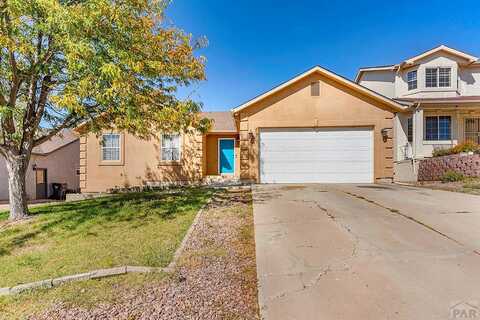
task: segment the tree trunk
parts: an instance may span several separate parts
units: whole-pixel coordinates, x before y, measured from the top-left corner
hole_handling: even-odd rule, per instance
[[[10,220],[19,220],[28,217],[28,211],[25,179],[29,161],[29,155],[16,155],[9,152],[5,155],[7,169],[9,177],[8,176],[9,190],[10,216],[9,215]]]

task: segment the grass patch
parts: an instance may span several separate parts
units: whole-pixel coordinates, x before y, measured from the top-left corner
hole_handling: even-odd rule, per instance
[[[480,178],[468,178],[464,180],[463,188],[472,189],[480,189]]]
[[[141,265],[162,267],[168,264],[199,209],[211,196],[214,191],[200,188],[186,188],[174,193],[156,192],[132,193],[68,203],[31,208],[32,219],[26,222],[0,227],[0,287],[88,271],[95,269],[126,265]],[[6,213],[0,213],[0,219],[7,219]]]

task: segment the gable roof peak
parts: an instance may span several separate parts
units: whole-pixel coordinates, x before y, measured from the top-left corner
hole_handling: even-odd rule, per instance
[[[401,63],[402,67],[404,65],[410,65],[426,57],[442,51],[458,57],[462,58],[467,61],[467,65],[475,62],[479,59],[478,58],[474,56],[453,48],[447,46],[443,44],[426,51],[422,53],[405,60]]]
[[[393,109],[400,112],[405,110],[404,106],[393,100],[344,77],[318,65],[316,65],[310,69],[288,80],[268,91],[263,93],[239,106],[230,110],[235,114],[244,109],[269,96],[274,94],[304,78],[314,73],[318,73],[325,77],[333,80],[360,93],[383,103]]]

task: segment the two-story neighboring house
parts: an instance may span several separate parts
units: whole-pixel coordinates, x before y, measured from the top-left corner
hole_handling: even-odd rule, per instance
[[[416,164],[418,159],[432,156],[432,152],[438,148],[447,148],[466,141],[480,143],[480,62],[477,57],[442,45],[396,64],[387,66],[369,67],[360,69],[355,80],[359,84],[390,98],[409,107],[407,113],[396,113],[393,130],[395,139],[394,152],[395,180],[400,181],[411,181],[416,180]]]

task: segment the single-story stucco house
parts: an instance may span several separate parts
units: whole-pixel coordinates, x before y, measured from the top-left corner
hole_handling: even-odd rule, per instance
[[[45,199],[53,194],[52,183],[57,183],[66,184],[68,189],[75,191],[79,191],[79,158],[80,148],[79,137],[71,130],[65,129],[58,135],[36,147],[32,151],[32,155],[26,175],[26,192],[29,200],[38,200]],[[8,183],[8,174],[4,157],[0,155],[0,201],[8,200],[9,196]]]
[[[123,132],[106,132],[102,135],[88,134],[80,138],[80,187],[83,193],[105,192],[113,188],[154,185],[169,183],[197,182],[227,179],[259,183],[293,183],[312,182],[335,183],[369,183],[393,180],[393,128],[395,115],[406,111],[404,105],[321,67],[317,66],[256,97],[229,112],[204,113],[205,117],[213,119],[213,127],[207,134],[160,134],[154,139],[145,141]]]

